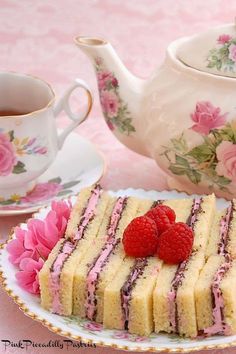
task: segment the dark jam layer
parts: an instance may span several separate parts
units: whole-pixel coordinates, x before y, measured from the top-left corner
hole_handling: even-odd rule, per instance
[[[143,274],[144,270],[148,263],[148,260],[145,258],[139,258],[137,259],[136,259],[135,263],[130,272],[123,286],[120,291],[121,300],[121,304],[123,316],[123,328],[127,330],[128,330],[129,316],[129,310],[130,300],[132,295],[132,291],[135,286],[137,281],[139,277]],[[159,205],[162,205],[164,202],[164,200],[158,200],[154,201],[150,209],[152,209]]]
[[[192,228],[194,230],[195,223],[196,223],[198,219],[198,215],[202,212],[202,208],[201,206],[203,199],[201,198],[195,198],[192,205],[191,212],[186,222],[186,224]]]
[[[50,268],[50,272],[53,272],[55,269],[55,264],[57,261],[58,256],[62,254],[63,252],[64,247],[68,242],[68,245],[71,245],[71,248],[73,244],[72,244],[70,240],[66,240],[66,238],[62,243],[58,251],[58,253],[52,264]],[[69,254],[66,255],[68,256],[64,258],[66,259],[64,259],[62,264],[61,265],[61,269],[62,267],[69,257]]]
[[[92,220],[95,215],[97,205],[99,201],[102,191],[100,186],[96,185],[94,189],[92,190],[86,206],[83,211],[82,214],[78,230],[80,235],[76,235],[74,240],[65,239],[61,245],[57,255],[50,268],[50,288],[52,295],[53,300],[52,305],[52,310],[54,313],[63,314],[59,298],[60,280],[61,273],[65,264],[69,258],[76,249],[79,242],[84,236],[85,229]]]
[[[82,213],[82,214],[79,226],[81,228],[83,224],[83,232],[81,232],[80,237],[81,238],[75,238],[75,240],[65,240],[62,244],[60,248],[57,256],[51,266],[50,271],[53,271],[54,265],[55,261],[56,262],[57,258],[63,251],[64,244],[65,242],[69,242],[73,243],[73,250],[71,253],[75,250],[80,239],[84,238],[84,233],[85,229],[88,225],[91,220],[95,215],[96,207],[100,198],[102,190],[100,186],[96,185],[94,189],[91,192],[90,198],[88,200],[87,204]],[[69,257],[68,255],[61,266],[61,271],[63,267],[63,266]],[[90,217],[87,216],[90,215]]]
[[[102,192],[100,185],[96,185],[94,189],[91,191],[91,195],[87,203],[87,204],[82,213],[82,216],[78,225],[78,229],[76,234],[75,235],[74,240],[78,240],[82,239],[87,228],[89,224],[93,219],[95,216],[96,207],[101,196]]]
[[[224,216],[223,215],[220,221],[220,240],[218,244],[218,254],[223,255],[225,255],[227,252],[227,246],[229,242],[229,234],[231,227],[232,220],[233,218],[233,214],[235,210],[235,206],[233,202],[232,201],[229,207],[228,207]]]
[[[178,289],[182,284],[182,282],[185,277],[185,270],[186,270],[189,259],[179,264],[174,277],[171,284],[171,288],[168,294],[169,316],[170,326],[173,333],[178,333],[178,313],[176,299]],[[203,199],[201,198],[195,198],[192,205],[190,214],[186,222],[193,230],[198,219],[199,214],[202,213],[202,205]],[[190,257],[192,257],[193,256],[195,252],[193,251]]]
[[[120,291],[121,300],[121,304],[123,315],[123,328],[128,331],[129,317],[129,308],[132,292],[133,289],[136,284],[137,281],[142,274],[143,274],[144,270],[148,263],[148,259],[146,258],[139,258],[135,260],[135,263],[132,268],[125,282]]]
[[[186,269],[187,263],[188,265],[188,260],[186,260],[179,265],[177,269],[174,277],[171,284],[171,288],[168,294],[167,299],[168,297],[169,313],[169,318],[171,330],[174,333],[178,333],[178,315],[176,299],[178,287],[181,286],[182,282],[185,277],[184,273]]]
[[[110,257],[114,252],[116,248],[121,241],[121,239],[116,239],[115,237],[116,233],[119,223],[127,204],[127,198],[121,198],[120,196],[117,200],[112,212],[107,229],[107,240],[100,253],[93,261],[88,271],[86,282],[86,290],[87,294],[85,303],[86,315],[90,320],[95,320],[97,311],[96,308],[97,303],[96,294],[97,289],[100,275],[103,269],[108,262]]]
[[[151,207],[151,209],[155,208],[156,206],[161,205],[164,203],[164,200],[157,200],[155,201],[154,201]]]
[[[101,272],[108,262],[111,255],[114,254],[116,248],[119,244],[121,241],[121,239],[116,239],[118,240],[109,241],[103,248],[101,253],[97,258],[95,262],[89,270],[86,282],[87,288],[87,296],[85,305],[86,311],[86,316],[91,320],[96,320],[96,315],[97,313],[96,308],[97,302],[96,295],[97,287],[99,280]]]

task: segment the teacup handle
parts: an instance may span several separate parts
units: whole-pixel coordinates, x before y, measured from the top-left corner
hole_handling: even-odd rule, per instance
[[[55,117],[62,111],[64,110],[67,114],[68,116],[73,122],[67,127],[64,130],[58,137],[58,148],[61,149],[65,140],[69,133],[73,130],[87,118],[91,110],[93,101],[93,97],[91,92],[87,84],[82,80],[77,78],[71,86],[70,86],[59,100],[54,108],[54,113]],[[69,100],[70,97],[73,91],[78,88],[82,88],[86,91],[87,95],[87,105],[84,110],[80,113],[73,113],[70,107]]]

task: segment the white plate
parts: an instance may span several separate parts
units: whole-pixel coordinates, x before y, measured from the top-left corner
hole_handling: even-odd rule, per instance
[[[66,140],[62,149],[58,154],[54,162],[44,174],[39,178],[36,186],[32,192],[30,192],[27,198],[22,198],[18,200],[10,199],[6,201],[0,201],[0,216],[7,215],[22,214],[36,211],[41,207],[50,204],[53,199],[58,200],[77,193],[82,188],[92,184],[100,180],[104,172],[104,160],[100,152],[96,149],[94,145],[84,138],[75,133],[71,133]]]
[[[218,336],[202,339],[195,339],[193,340],[181,338],[176,335],[171,335],[163,334],[159,335],[153,334],[147,338],[129,334],[125,331],[109,330],[104,330],[101,325],[96,324],[86,320],[82,320],[73,316],[68,318],[50,313],[40,307],[39,297],[30,294],[20,288],[15,279],[15,274],[17,270],[8,260],[8,254],[6,250],[6,245],[3,245],[0,254],[0,270],[3,280],[3,286],[8,293],[20,307],[25,314],[40,322],[54,332],[66,337],[76,340],[81,340],[85,342],[91,341],[97,345],[106,346],[133,351],[153,351],[157,352],[165,350],[171,352],[188,352],[202,349],[223,348],[230,347],[236,344],[236,336],[227,336],[229,337]],[[158,192],[150,191],[146,192],[141,190],[128,189],[110,193],[117,195],[131,195],[151,199],[191,198],[184,193],[172,192]],[[42,209],[34,215],[35,218],[44,219],[51,207],[47,207]],[[218,199],[218,208],[226,207],[228,203],[222,199]],[[26,224],[22,224],[21,227],[26,227]],[[72,197],[72,203],[76,200]]]

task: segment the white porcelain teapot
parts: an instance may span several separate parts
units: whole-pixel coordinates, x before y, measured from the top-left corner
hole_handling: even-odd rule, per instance
[[[101,106],[108,126],[119,140],[132,150],[155,159],[158,164],[169,176],[168,180],[170,187],[190,193],[205,193],[214,192],[219,196],[230,198],[236,195],[236,26],[231,24],[211,29],[204,33],[188,38],[183,38],[171,43],[167,49],[165,62],[149,79],[145,80],[136,77],[127,70],[110,44],[104,40],[86,37],[77,37],[76,42],[80,49],[86,53],[93,62],[97,75]]]

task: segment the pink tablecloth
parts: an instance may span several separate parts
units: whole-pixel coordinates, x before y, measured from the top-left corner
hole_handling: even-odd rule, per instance
[[[153,161],[135,154],[119,144],[106,127],[103,121],[99,105],[95,79],[92,67],[85,56],[77,49],[73,42],[73,38],[77,35],[92,35],[106,38],[115,46],[119,54],[129,69],[138,75],[143,77],[147,76],[162,62],[167,44],[178,37],[189,35],[214,25],[233,21],[236,11],[235,0],[200,0],[196,1],[182,0],[132,0],[128,1],[116,0],[53,0],[49,1],[9,0],[0,0],[0,64],[1,70],[10,70],[31,73],[46,79],[54,88],[59,95],[76,76],[80,77],[87,81],[94,91],[95,97],[95,103],[90,119],[82,126],[78,128],[78,132],[95,143],[104,154],[108,166],[106,174],[102,180],[102,185],[107,188],[112,189],[131,187],[163,190],[166,186],[165,177]],[[36,342],[45,342],[59,338],[42,326],[23,315],[14,303],[4,292],[0,290],[0,353],[4,352],[1,339],[7,339],[15,342],[20,339],[26,338]],[[25,219],[27,216],[0,218],[0,241],[4,240],[10,227]],[[115,353],[115,350],[101,348],[93,349],[80,349],[80,353]],[[30,349],[30,353],[61,353],[61,350],[47,350]],[[66,126],[66,120],[63,116],[58,122],[58,126]],[[21,353],[21,349],[11,348],[6,353]],[[224,353],[234,353],[236,349],[226,349]],[[212,353],[223,353],[222,350],[213,350]],[[69,352],[78,352],[78,348]]]

